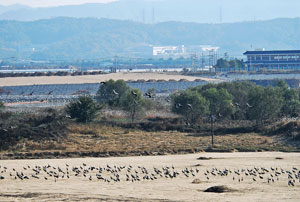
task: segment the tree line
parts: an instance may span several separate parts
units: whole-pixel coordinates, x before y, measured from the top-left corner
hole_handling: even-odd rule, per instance
[[[194,125],[206,119],[211,118],[215,120],[221,120],[225,119],[236,120],[250,120],[255,121],[257,125],[264,125],[266,121],[270,121],[285,117],[299,117],[300,109],[299,89],[293,89],[289,87],[285,81],[277,80],[273,86],[262,87],[250,82],[239,82],[212,84],[194,87],[189,89],[172,94],[170,98],[166,98],[165,103],[169,106],[171,111],[183,117],[184,121],[189,125]],[[155,97],[155,90],[151,89],[144,94],[138,89],[132,89],[122,80],[111,80],[101,83],[98,91],[95,97],[87,96],[82,96],[68,104],[66,108],[71,117],[80,122],[87,122],[93,120],[102,108],[117,109],[123,110],[128,113],[131,122],[136,121],[137,117],[142,117],[147,109],[151,106],[158,104],[153,98]]]

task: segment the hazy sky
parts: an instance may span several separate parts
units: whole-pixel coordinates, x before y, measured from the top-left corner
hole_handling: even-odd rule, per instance
[[[115,1],[113,0],[0,0],[0,5],[9,5],[18,4],[27,5],[33,7],[46,7],[51,6],[68,5],[72,5],[88,3],[105,3]]]

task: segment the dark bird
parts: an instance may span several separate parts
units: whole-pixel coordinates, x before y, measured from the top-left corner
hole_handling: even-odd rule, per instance
[[[135,91],[131,91],[132,95],[136,96],[137,98],[137,93]]]
[[[32,92],[27,95],[32,96],[34,92],[33,90]]]
[[[144,95],[147,97],[152,98],[152,97],[151,93],[146,92]]]
[[[290,186],[294,186],[294,185],[293,181],[289,180],[291,181],[288,181],[288,185]]]

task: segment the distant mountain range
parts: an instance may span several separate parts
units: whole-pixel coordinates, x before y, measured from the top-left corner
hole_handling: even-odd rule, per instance
[[[18,10],[29,9],[30,9],[30,7],[18,4],[14,4],[16,5],[4,6],[0,5],[0,13],[1,17],[3,14],[5,17],[6,13],[13,12],[17,12]]]
[[[0,6],[0,20],[10,19],[9,20],[29,21],[59,17],[72,17],[79,18],[83,17],[102,18],[125,20],[148,23],[153,23],[169,21],[194,22],[201,23],[214,23],[252,21],[280,18],[291,18],[300,17],[299,11],[300,5],[300,0],[208,0],[123,0],[119,0],[108,4],[100,3],[93,3],[80,5],[37,8],[31,8],[27,6],[20,5],[8,6]]]
[[[60,17],[58,18],[41,20],[29,22],[11,21],[4,20],[0,21],[0,59],[14,56],[20,59],[29,59],[40,60],[51,59],[62,60],[66,59],[77,60],[109,57],[117,55],[150,57],[152,52],[152,45],[160,46],[161,45],[211,45],[220,47],[220,54],[227,52],[231,55],[236,55],[241,56],[243,52],[252,48],[281,49],[300,49],[300,18],[288,19],[277,19],[268,21],[235,23],[215,24],[186,23],[180,22],[168,22],[153,24],[146,24],[130,21],[113,20],[109,19],[83,18],[72,18]]]

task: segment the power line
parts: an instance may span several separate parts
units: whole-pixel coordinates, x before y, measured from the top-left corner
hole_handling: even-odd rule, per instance
[[[155,8],[153,6],[152,11],[152,24],[156,23],[155,22]]]
[[[220,7],[220,23],[224,22],[223,21],[223,9],[221,5]]]
[[[145,23],[145,9],[143,9],[142,12],[142,22]]]

